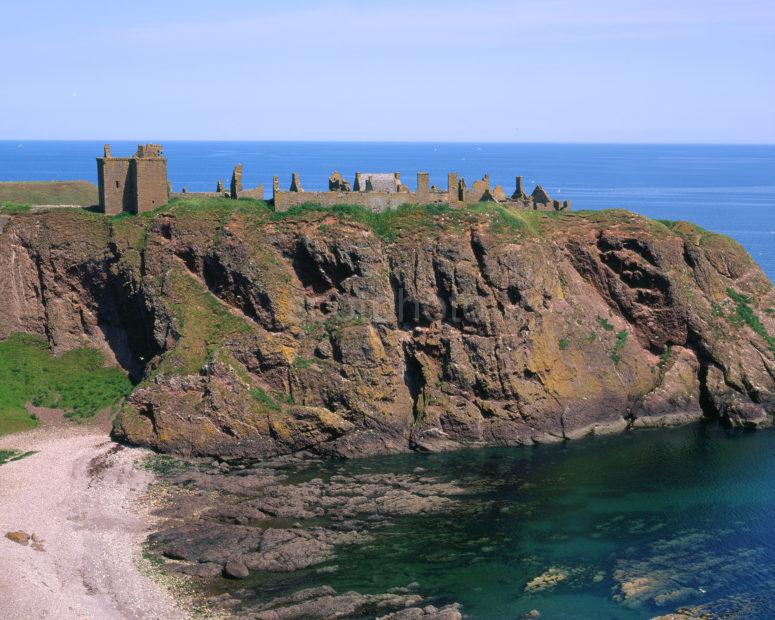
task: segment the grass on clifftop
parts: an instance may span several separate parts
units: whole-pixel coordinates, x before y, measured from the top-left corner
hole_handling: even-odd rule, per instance
[[[91,206],[98,203],[98,189],[96,185],[87,181],[37,181],[35,182],[0,182],[0,205],[10,204],[29,204],[72,205]]]
[[[9,202],[4,204],[0,204],[0,215],[17,215],[30,212],[33,206],[29,204],[23,204],[11,203]]]
[[[161,213],[171,213],[178,217],[184,217],[190,215],[200,216],[206,214],[219,216],[224,222],[232,213],[257,216],[267,219],[273,212],[270,206],[265,201],[248,198],[242,198],[235,200],[223,197],[187,197],[172,199],[168,204],[151,211],[135,216],[125,213],[113,216],[113,220],[119,220],[125,217],[148,217],[152,218]]]
[[[284,212],[273,212],[272,219],[278,221],[302,219],[309,213],[333,214],[346,221],[354,221],[365,225],[384,241],[392,241],[404,234],[421,234],[439,230],[440,226],[445,229],[460,230],[475,224],[487,222],[494,233],[536,235],[540,232],[539,220],[548,217],[549,213],[514,209],[491,203],[477,203],[461,207],[451,207],[445,204],[417,205],[407,204],[381,212],[375,212],[365,207],[353,205],[339,205],[328,207],[312,204],[301,205]]]
[[[370,228],[377,236],[386,241],[392,241],[404,233],[422,233],[442,228],[461,229],[474,224],[488,222],[494,233],[519,233],[533,236],[540,233],[541,223],[550,221],[555,213],[514,209],[493,203],[480,203],[459,207],[451,207],[445,204],[429,205],[406,204],[383,212],[375,212],[363,206],[351,205],[338,205],[327,207],[312,203],[300,205],[283,212],[275,212],[267,202],[251,199],[232,200],[227,198],[197,197],[175,198],[169,204],[139,216],[152,218],[161,213],[170,213],[180,218],[201,217],[216,218],[224,224],[233,213],[268,222],[298,221],[321,215],[332,214],[344,221],[358,222]],[[121,214],[112,218],[117,223],[133,215]]]
[[[125,373],[118,369],[104,367],[104,357],[99,351],[83,348],[71,351],[57,357],[52,355],[44,338],[25,334],[15,334],[0,344],[0,435],[33,428],[37,423],[26,411],[25,404],[30,403],[36,406],[64,409],[67,418],[84,419],[92,416],[98,411],[113,404],[131,391],[132,385]]]
[[[623,209],[568,211],[535,211],[510,207],[491,202],[473,203],[462,207],[445,204],[418,205],[406,204],[381,212],[374,212],[365,207],[353,205],[337,205],[328,207],[313,203],[302,204],[283,212],[275,212],[268,202],[247,198],[232,200],[228,198],[191,196],[176,198],[156,210],[139,215],[121,214],[110,218],[115,226],[120,226],[123,220],[130,218],[142,219],[149,222],[160,214],[169,213],[178,218],[216,219],[218,224],[225,225],[231,216],[237,214],[262,224],[268,222],[315,221],[326,215],[334,215],[343,221],[358,222],[368,227],[384,241],[389,242],[406,235],[424,235],[442,230],[461,231],[474,225],[487,224],[493,233],[506,236],[524,237],[542,237],[554,228],[580,221],[602,224],[617,224],[637,230],[645,227],[650,233],[658,236],[677,235],[690,237],[703,246],[716,245],[740,249],[739,244],[726,236],[710,232],[690,223],[651,219]]]

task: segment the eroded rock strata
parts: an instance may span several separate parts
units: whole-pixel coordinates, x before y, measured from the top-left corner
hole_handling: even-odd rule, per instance
[[[74,210],[11,217],[0,235],[0,339],[19,331],[46,335],[56,352],[87,345],[104,349],[139,382],[117,419],[115,434],[129,441],[181,454],[268,457],[305,450],[342,456],[554,441],[599,432],[717,418],[731,425],[753,427],[768,424],[775,409],[775,296],[770,282],[742,248],[732,241],[684,223],[659,223],[621,211],[554,215],[534,213],[512,215],[499,208],[427,211],[419,209],[371,218],[315,209],[280,216],[253,204],[194,208],[183,203],[148,216],[109,218]]]

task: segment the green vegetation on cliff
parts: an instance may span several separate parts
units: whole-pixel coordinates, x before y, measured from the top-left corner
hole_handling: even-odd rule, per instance
[[[775,353],[775,337],[771,336],[755,312],[750,305],[753,300],[749,297],[737,292],[733,288],[728,288],[727,292],[729,296],[735,303],[735,313],[731,319],[734,324],[739,325],[746,324],[758,335],[766,341],[770,350]]]
[[[169,306],[176,319],[180,337],[173,348],[165,354],[158,369],[161,374],[197,374],[205,363],[220,349],[225,339],[236,334],[244,333],[250,330],[249,324],[242,318],[233,314],[226,305],[208,291],[206,287],[188,274],[178,271],[173,271],[170,276]]]
[[[98,350],[83,348],[71,351],[57,357],[52,355],[44,338],[33,335],[15,334],[0,344],[0,435],[32,428],[38,423],[25,411],[27,402],[40,407],[62,408],[68,418],[81,419],[92,416],[99,410],[112,404],[129,393],[133,387],[127,376],[118,369],[104,367],[104,357]]]
[[[29,204],[23,204],[11,203],[9,202],[4,204],[0,205],[0,215],[16,215],[30,212],[33,207]]]
[[[74,205],[91,206],[98,203],[98,191],[95,185],[87,181],[36,181],[34,182],[0,182],[0,206],[10,203],[58,205]]]
[[[572,214],[511,209],[494,203],[479,203],[460,208],[444,204],[432,205],[420,205],[406,204],[394,209],[378,212],[357,205],[339,205],[328,207],[312,203],[301,205],[284,212],[275,212],[267,202],[251,199],[240,199],[191,197],[174,199],[169,203],[152,212],[142,214],[138,217],[151,221],[161,213],[171,213],[177,218],[190,217],[216,219],[224,224],[232,214],[237,214],[254,218],[261,222],[273,222],[312,220],[334,214],[340,221],[360,223],[368,227],[383,241],[392,241],[403,234],[421,234],[445,228],[457,230],[479,223],[489,224],[491,230],[497,233],[536,236],[541,234],[543,226]],[[124,220],[138,218],[129,214],[121,214],[112,218],[113,224],[121,227]]]
[[[13,450],[0,450],[0,465],[10,462],[17,461],[30,456],[36,452],[28,451],[23,453]]]
[[[549,218],[550,214],[545,212],[523,211],[508,208],[492,203],[479,203],[460,208],[444,204],[434,205],[418,205],[406,204],[394,209],[381,212],[374,212],[362,206],[344,205],[325,207],[313,204],[302,205],[285,212],[271,214],[274,221],[303,219],[307,214],[334,214],[341,220],[358,222],[368,226],[382,241],[392,241],[403,234],[421,234],[447,228],[460,231],[463,227],[478,223],[489,223],[491,232],[533,235],[540,234],[540,222]]]

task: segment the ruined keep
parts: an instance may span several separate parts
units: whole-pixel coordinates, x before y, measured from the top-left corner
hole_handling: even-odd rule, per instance
[[[273,178],[273,202],[275,210],[280,212],[305,204],[318,204],[322,206],[347,205],[359,205],[374,211],[382,211],[398,207],[404,204],[439,204],[460,205],[479,202],[494,202],[517,208],[533,210],[569,210],[572,206],[570,200],[561,201],[552,199],[539,184],[529,196],[523,191],[522,176],[516,176],[516,189],[510,196],[498,185],[492,186],[488,175],[473,182],[469,189],[464,179],[453,173],[448,173],[446,190],[431,186],[428,172],[417,173],[417,188],[414,193],[401,181],[400,173],[356,173],[352,188],[339,172],[334,172],[328,179],[329,191],[303,191],[299,173],[293,173],[290,188],[286,192],[280,189],[279,177]]]
[[[517,176],[515,191],[508,196],[501,186],[492,184],[488,175],[468,186],[465,179],[452,172],[447,175],[447,189],[442,189],[431,185],[429,172],[418,172],[415,192],[404,184],[399,173],[380,173],[356,172],[352,186],[339,172],[332,173],[328,180],[328,191],[304,191],[299,173],[293,172],[289,190],[281,191],[279,177],[274,176],[272,198],[275,211],[281,212],[305,204],[316,204],[321,206],[350,205],[362,206],[376,212],[393,209],[405,204],[429,205],[434,204],[462,205],[480,202],[493,202],[514,208],[534,210],[570,210],[570,200],[560,201],[554,199],[538,184],[529,196],[524,190],[521,176]],[[195,197],[219,197],[264,199],[264,185],[259,185],[253,189],[243,189],[243,167],[240,163],[234,167],[228,192],[221,181],[217,181],[215,192],[172,192],[167,179],[166,159],[162,154],[162,146],[153,144],[139,145],[136,153],[130,158],[112,158],[110,146],[106,144],[103,157],[97,158],[100,208],[105,214],[117,214],[122,212],[139,213],[152,210],[166,204],[170,198]]]
[[[110,145],[105,144],[103,157],[97,158],[99,203],[100,209],[103,213],[114,215],[122,212],[139,213],[149,211],[166,204],[169,199],[169,187],[167,176],[166,159],[163,155],[161,145],[152,144],[140,145],[132,157],[112,157]]]

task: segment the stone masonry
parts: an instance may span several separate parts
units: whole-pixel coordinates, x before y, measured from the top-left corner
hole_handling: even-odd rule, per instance
[[[153,210],[167,203],[169,199],[169,186],[167,178],[166,158],[163,157],[161,145],[151,144],[139,145],[136,153],[130,158],[112,157],[110,145],[105,144],[103,157],[97,158],[99,202],[100,210],[104,213],[114,215],[122,212],[139,213]]]
[[[305,204],[318,204],[322,206],[347,205],[356,205],[379,211],[396,208],[404,204],[442,204],[459,205],[480,202],[494,202],[517,208],[536,210],[569,210],[572,206],[570,200],[563,201],[553,200],[539,184],[529,196],[524,191],[521,175],[516,177],[516,189],[509,197],[501,186],[492,186],[488,175],[473,182],[471,188],[467,186],[466,181],[455,173],[449,173],[447,190],[443,190],[430,185],[429,173],[423,172],[417,173],[417,190],[413,192],[401,182],[400,173],[356,173],[352,189],[339,172],[334,172],[328,179],[329,191],[303,191],[299,173],[293,173],[289,191],[281,191],[279,177],[273,177],[273,201],[275,210],[280,212]]]
[[[480,202],[493,202],[516,208],[535,210],[569,210],[572,202],[555,200],[538,184],[529,196],[524,190],[522,177],[517,175],[515,191],[509,196],[499,185],[493,186],[488,175],[468,186],[465,179],[452,172],[448,174],[446,190],[431,185],[429,172],[417,173],[417,188],[414,193],[403,183],[399,173],[373,173],[357,172],[352,186],[337,171],[328,178],[329,191],[304,191],[299,173],[293,173],[289,190],[281,191],[279,177],[274,177],[272,197],[274,209],[281,212],[305,204],[315,204],[323,206],[346,205],[362,206],[377,212],[396,208],[404,204],[438,204],[461,205]],[[264,188],[261,184],[254,189],[244,190],[242,181],[243,165],[238,163],[233,170],[229,191],[225,192],[222,182],[217,181],[216,192],[172,193],[167,178],[166,160],[162,154],[162,146],[153,144],[140,145],[132,158],[112,158],[110,146],[106,144],[103,157],[97,158],[98,168],[100,209],[108,215],[124,212],[139,213],[152,210],[167,203],[170,198],[195,197],[219,197],[264,199]]]

